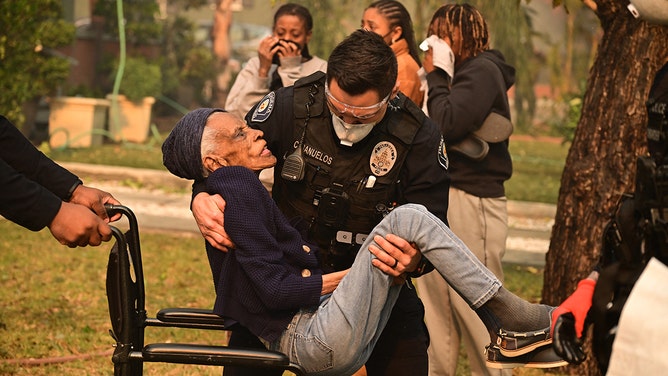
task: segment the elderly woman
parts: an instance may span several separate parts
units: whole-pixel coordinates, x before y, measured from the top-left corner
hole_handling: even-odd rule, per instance
[[[238,324],[247,328],[269,348],[286,354],[312,375],[340,375],[351,374],[365,364],[398,296],[403,274],[413,272],[424,254],[438,271],[466,300],[489,329],[494,345],[488,348],[489,360],[500,368],[524,365],[545,367],[565,365],[560,358],[554,356],[549,335],[551,307],[528,303],[504,289],[499,281],[442,222],[420,205],[408,204],[395,209],[377,226],[364,243],[351,269],[324,275],[318,266],[318,249],[305,242],[299,230],[304,227],[299,218],[287,219],[279,210],[257,177],[258,172],[275,164],[276,158],[267,148],[261,131],[250,128],[239,118],[222,110],[205,108],[190,112],[177,123],[163,145],[163,162],[171,172],[183,178],[206,181],[208,192],[220,194],[226,199],[225,227],[237,247],[225,254],[207,243],[206,247],[216,291],[214,311],[225,319],[228,326]],[[418,252],[405,239],[409,239]]]

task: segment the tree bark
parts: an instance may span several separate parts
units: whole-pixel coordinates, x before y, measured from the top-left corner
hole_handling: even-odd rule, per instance
[[[216,9],[214,13],[214,21],[211,33],[213,54],[215,58],[216,66],[216,76],[213,99],[212,99],[214,107],[224,108],[225,103],[232,75],[229,68],[229,61],[231,53],[230,37],[229,33],[232,21],[232,11],[231,6],[234,0],[216,0]]]
[[[621,194],[633,192],[637,156],[646,153],[646,133],[647,113],[645,104],[654,75],[668,59],[668,26],[653,25],[633,17],[626,7],[628,0],[595,0],[597,12],[604,33],[588,79],[581,116],[567,158],[562,177],[555,222],[547,255],[543,291],[543,302],[556,306],[573,292],[578,281],[587,276],[597,262],[600,255],[604,225],[612,218]],[[570,373],[580,375],[600,375],[591,350],[591,340],[584,346],[590,356],[585,363],[577,367],[569,367]]]

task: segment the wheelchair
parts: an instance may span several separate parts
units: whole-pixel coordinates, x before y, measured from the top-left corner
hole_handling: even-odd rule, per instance
[[[234,329],[225,327],[223,319],[210,310],[189,308],[168,308],[160,310],[154,318],[148,317],[145,308],[145,291],[138,225],[135,215],[129,208],[119,205],[106,205],[110,217],[119,213],[128,220],[129,229],[124,233],[115,226],[111,226],[115,242],[110,252],[107,269],[106,286],[110,318],[112,326],[110,333],[116,342],[112,358],[115,376],[139,376],[143,374],[143,363],[148,362],[188,364],[193,365],[250,367],[289,371],[298,376],[306,374],[300,366],[291,362],[286,355],[279,352],[218,345],[207,345],[187,343],[143,343],[146,327],[167,327],[200,330],[211,330],[228,331]]]

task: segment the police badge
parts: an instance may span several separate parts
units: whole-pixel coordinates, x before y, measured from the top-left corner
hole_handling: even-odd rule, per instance
[[[372,151],[369,162],[372,173],[376,176],[384,176],[390,172],[397,160],[398,156],[396,147],[391,143],[387,141],[382,141],[375,145]]]

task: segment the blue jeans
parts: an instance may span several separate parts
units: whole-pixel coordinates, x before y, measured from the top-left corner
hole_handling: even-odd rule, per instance
[[[375,235],[385,235],[391,233],[415,243],[422,253],[448,282],[467,302],[474,309],[478,308],[494,296],[502,284],[451,231],[441,220],[431,214],[422,205],[406,204],[395,209],[376,226],[358,252],[354,264],[333,293],[322,298],[319,306],[301,310],[297,313],[280,338],[269,345],[271,349],[287,354],[292,361],[298,363],[310,374],[325,375],[341,375],[352,374],[366,362],[388,319],[393,306],[398,296],[401,286],[392,286],[392,278],[372,265],[371,261],[374,256],[367,250]]]

